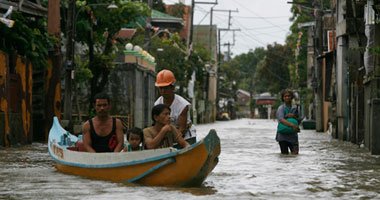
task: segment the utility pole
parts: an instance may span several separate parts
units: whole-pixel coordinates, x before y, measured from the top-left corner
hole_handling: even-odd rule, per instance
[[[194,21],[194,16],[193,16],[194,14],[195,2],[196,1],[192,0],[191,7],[191,19],[190,34],[189,39],[187,47],[188,50],[192,44],[193,36],[193,28],[194,24],[193,19]]]
[[[229,10],[223,10],[217,9],[213,9],[213,6],[210,11],[210,22],[209,39],[209,49],[211,53],[212,47],[212,34],[213,26],[212,28],[213,18],[213,14],[214,10],[216,12],[229,12],[228,27],[227,29],[230,29],[231,21],[231,12],[238,12],[237,8],[235,11]]]
[[[48,31],[49,35],[56,38],[57,40],[52,51],[49,51],[49,56],[52,61],[51,72],[51,76],[47,77],[49,85],[46,85],[45,96],[44,106],[45,106],[44,112],[44,116],[45,120],[40,119],[44,121],[45,136],[45,140],[47,140],[49,131],[51,126],[53,122],[53,117],[56,116],[60,119],[61,111],[60,100],[61,93],[59,85],[60,85],[61,71],[62,62],[61,51],[61,41],[60,16],[60,0],[50,0],[48,3]],[[34,120],[39,120],[38,118]]]
[[[318,0],[314,0],[314,8],[316,12],[316,17],[315,15],[316,22],[314,46],[315,52],[314,54],[315,72],[317,79],[317,90],[315,98],[316,118],[316,131],[321,132],[323,131],[323,87],[322,72],[323,62],[322,58],[323,52],[323,24],[322,19],[323,13],[321,8],[320,7],[320,1]]]
[[[240,31],[240,29],[231,29],[229,30],[233,32],[233,41],[232,45],[230,42],[223,44],[223,46],[228,46],[228,55],[227,53],[228,57],[227,59],[229,62],[230,58],[231,53],[230,52],[231,46],[233,46],[235,45],[235,31]]]
[[[215,6],[211,7],[210,12],[210,18],[209,33],[209,50],[211,54],[212,52],[212,38],[213,24],[212,25],[213,21],[213,7]]]
[[[149,16],[146,20],[145,32],[144,43],[145,44],[147,44],[146,49],[147,52],[149,52],[150,48],[150,39],[151,41],[150,34],[151,18],[151,16]],[[151,14],[152,12],[152,8],[153,4],[152,0],[148,0],[149,13]]]
[[[65,73],[65,81],[64,114],[64,119],[69,121],[69,125],[71,123],[72,117],[72,103],[71,99],[72,95],[72,76],[71,78],[72,71],[74,67],[74,57],[73,53],[74,45],[73,41],[74,37],[73,33],[74,27],[73,28],[74,22],[74,21],[75,0],[69,0],[68,4],[67,19],[66,29],[67,35],[66,52]]]
[[[229,12],[228,27],[223,29],[218,29],[218,36],[217,34],[218,40],[218,44],[217,67],[216,72],[217,76],[216,85],[216,105],[217,113],[219,110],[219,71],[221,60],[220,53],[221,55],[221,49],[220,36],[220,32],[223,31],[229,31],[233,29],[230,29],[231,23],[231,13],[234,12],[238,12],[238,10],[228,10],[212,9],[213,12]],[[211,41],[211,33],[212,29],[210,28],[210,31],[209,44],[211,48],[212,39]],[[213,27],[212,26],[212,21],[210,21],[210,27]],[[213,15],[213,13],[210,14]]]
[[[214,1],[216,2],[197,2],[194,0],[192,0],[191,7],[191,20],[190,35],[189,39],[188,46],[191,46],[193,41],[193,33],[194,21],[193,23],[194,17],[195,4],[214,4],[214,5],[218,4],[217,0]],[[211,18],[211,22],[212,24],[212,20]],[[211,17],[212,19],[212,16]]]
[[[194,20],[194,16],[195,4],[217,4],[217,0],[214,1],[216,2],[195,2],[195,0],[192,0],[191,7],[191,20],[190,35],[189,40],[187,46],[188,51],[191,51],[192,49],[193,38]],[[193,94],[192,102],[193,118],[193,123],[196,124],[197,122],[197,117],[196,100],[196,96],[197,95]],[[196,80],[195,77],[194,75],[194,80],[192,80],[194,83],[194,85]]]
[[[230,59],[230,54],[231,44],[229,41],[226,45],[225,43],[225,46],[228,46],[227,57],[227,61],[231,60]]]
[[[240,29],[231,29],[227,28],[229,29],[218,29],[218,53],[217,70],[216,69],[217,77],[217,93],[216,97],[217,105],[217,109],[219,109],[219,84],[220,86],[219,79],[219,72],[221,61],[221,40],[220,42],[221,36],[221,31],[240,31]]]

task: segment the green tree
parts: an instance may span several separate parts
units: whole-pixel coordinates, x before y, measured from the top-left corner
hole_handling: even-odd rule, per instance
[[[177,3],[179,4],[174,4],[170,10],[170,15],[180,18],[183,18],[184,17],[185,9],[185,5],[181,3]]]
[[[235,58],[239,63],[239,67],[241,72],[240,77],[241,81],[239,85],[239,88],[249,91],[251,95],[252,95],[257,92],[254,91],[262,92],[263,91],[258,91],[258,86],[260,85],[260,81],[255,79],[256,75],[257,66],[262,59],[264,59],[265,52],[264,48],[257,48],[253,51],[249,51],[248,53],[237,56]]]
[[[275,43],[272,45],[268,45],[267,50],[265,54],[265,59],[259,64],[258,69],[258,74],[257,79],[263,81],[267,86],[266,90],[273,94],[277,94],[282,90],[288,88],[290,85],[289,64],[294,62],[294,58],[293,56],[291,47],[288,45],[282,45]]]
[[[220,94],[221,96],[225,96],[227,98],[233,98],[238,88],[240,81],[241,72],[239,68],[240,64],[238,60],[233,59],[228,62],[224,63],[221,64],[220,70],[220,74],[219,79],[220,77],[219,86]]]
[[[105,85],[108,81],[108,76],[113,66],[113,61],[115,57],[116,49],[115,40],[114,36],[120,29],[127,26],[130,22],[135,21],[140,15],[147,16],[148,14],[148,8],[145,3],[126,1],[117,1],[115,2],[118,8],[110,10],[106,6],[115,1],[107,0],[90,0],[86,1],[77,1],[77,6],[75,18],[76,24],[75,39],[77,42],[87,46],[89,49],[84,52],[88,59],[88,68],[92,73],[92,77],[90,80],[90,102],[96,93],[103,91]],[[67,1],[62,2],[63,12],[61,13],[68,13],[64,10],[67,9]],[[62,29],[64,33],[68,33],[65,29],[65,18],[63,18]]]
[[[180,89],[176,92],[179,94],[186,97],[187,95],[185,88],[187,88],[188,83],[191,78],[191,76],[194,69],[196,73],[196,80],[195,89],[198,93],[203,94],[205,82],[204,75],[205,71],[205,64],[210,62],[210,54],[208,50],[207,50],[199,44],[194,44],[192,53],[188,56],[187,52],[186,47],[183,43],[178,33],[173,33],[169,34],[165,33],[160,34],[161,37],[156,37],[152,39],[150,46],[150,54],[157,59],[154,61],[157,63],[156,68],[157,73],[163,69],[167,69],[171,70],[174,74],[177,80],[176,84]],[[131,42],[135,45],[140,45],[141,47],[144,43],[144,33],[142,29],[140,29],[136,32],[135,36]]]
[[[164,2],[162,1],[164,0],[153,0],[153,9],[157,10],[161,12],[166,13],[166,6]],[[143,1],[147,3],[147,0],[145,0]]]
[[[7,27],[4,23],[0,23],[0,50],[5,52],[11,55],[19,55],[24,56],[30,60],[34,68],[42,68],[47,66],[48,53],[48,49],[54,44],[53,38],[47,33],[46,18],[37,18],[34,20],[30,20],[20,12],[14,11],[12,14],[12,20],[16,21],[12,28]]]
[[[291,9],[293,15],[289,20],[293,22],[290,28],[291,34],[289,34],[286,40],[286,44],[290,46],[294,50],[291,52],[298,52],[298,56],[294,53],[293,53],[294,59],[295,59],[293,63],[290,63],[290,73],[293,75],[291,81],[292,82],[291,86],[295,88],[306,87],[307,79],[307,52],[308,28],[299,28],[299,24],[310,22],[314,22],[313,14],[314,10],[312,7],[313,0],[303,0],[299,1],[296,1],[303,5],[294,4]],[[298,45],[298,50],[296,49]],[[295,68],[297,64],[297,69]]]

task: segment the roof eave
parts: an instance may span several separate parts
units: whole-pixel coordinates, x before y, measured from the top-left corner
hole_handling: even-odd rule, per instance
[[[183,20],[173,19],[165,18],[167,19],[163,18],[158,18],[160,19],[152,19],[152,22],[159,23],[171,23],[180,24],[182,27],[184,24]]]
[[[8,10],[9,7],[12,6],[14,11],[19,11],[30,15],[42,17],[47,17],[48,11],[48,9],[32,2],[28,1],[27,0],[22,3],[21,8],[20,10],[19,5],[19,4],[15,2],[12,2],[4,0],[0,0],[0,9]]]

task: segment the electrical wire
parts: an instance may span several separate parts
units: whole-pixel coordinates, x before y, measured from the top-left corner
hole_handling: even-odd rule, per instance
[[[265,17],[260,17],[244,16],[234,15],[235,18],[248,19],[258,19],[262,20],[267,19],[277,19],[290,18],[290,16],[281,16]],[[217,14],[220,15],[224,16],[228,16],[230,15],[221,14]]]
[[[245,29],[249,31],[252,30],[267,29],[279,28],[276,26],[265,26],[263,27],[249,28],[247,28]],[[289,27],[289,24],[280,24],[282,25],[277,25],[280,26]]]
[[[199,26],[202,22],[210,13],[209,12],[207,13],[206,14],[199,22],[198,24]]]
[[[255,36],[260,35],[269,36],[275,38],[277,38],[278,40],[279,36],[278,35],[274,35],[271,33],[279,33],[278,31],[274,32],[261,32],[257,31],[254,29],[247,30],[247,28],[244,28],[246,31],[252,33],[253,31]],[[235,22],[240,25],[240,22],[236,21],[232,21]]]
[[[274,24],[268,20],[261,16],[256,13],[245,6],[239,3],[235,0],[231,0],[240,6],[241,7],[252,13],[256,16],[261,18],[268,23],[277,27],[281,29],[281,30],[288,31],[282,28],[283,27],[278,26],[275,24]]]

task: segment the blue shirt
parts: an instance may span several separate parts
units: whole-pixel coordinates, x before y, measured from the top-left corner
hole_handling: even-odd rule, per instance
[[[276,137],[276,141],[280,142],[281,141],[286,141],[294,144],[298,144],[298,133],[290,134],[282,134],[277,132]],[[285,110],[286,104],[282,104],[278,109],[276,115],[276,117],[279,124],[281,119],[285,119]],[[298,116],[298,112],[297,107],[296,105],[291,105],[291,108],[289,109],[289,113],[293,113],[294,115]]]

